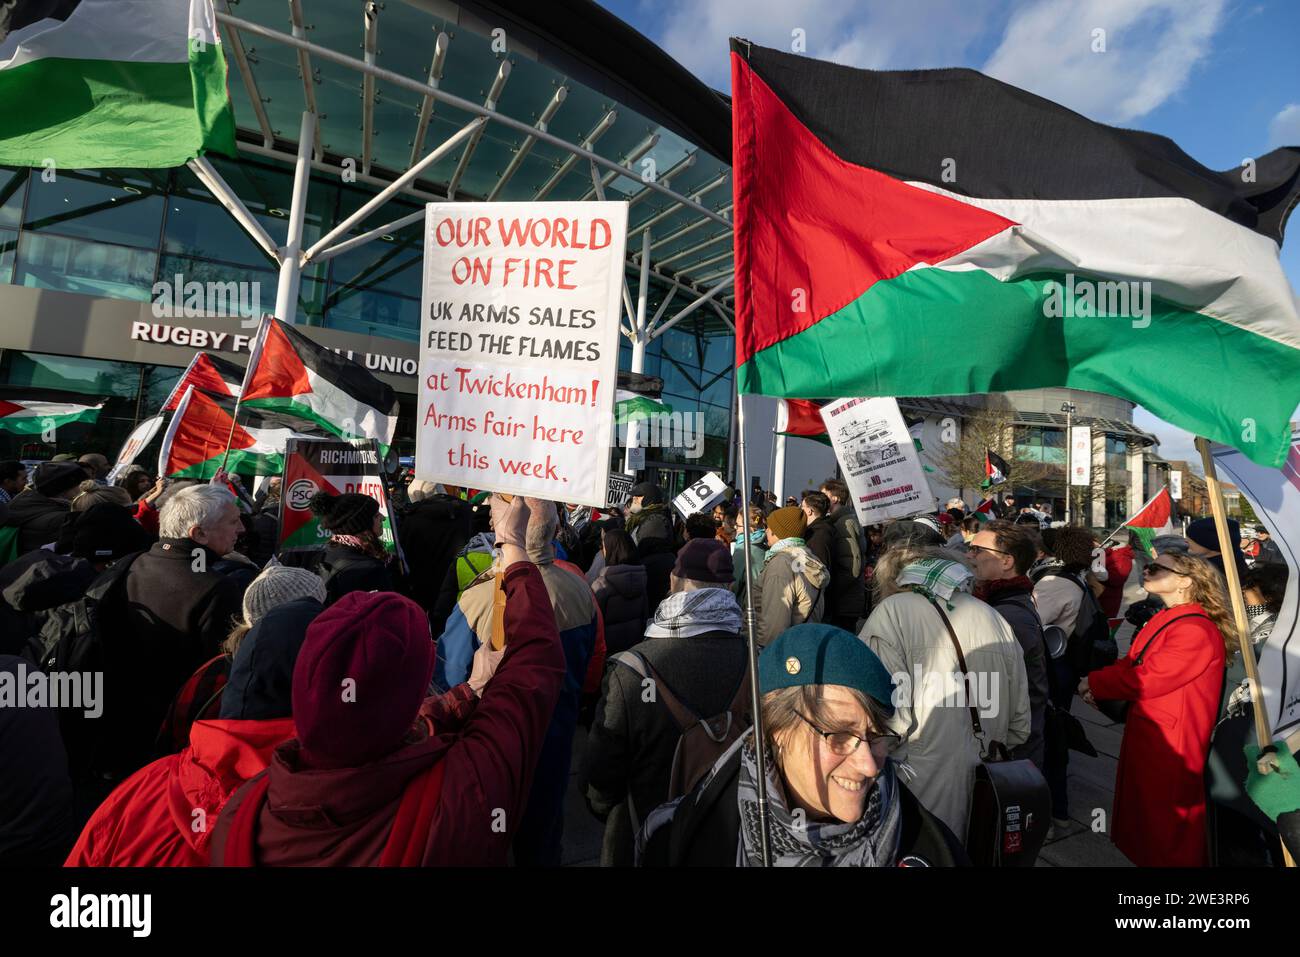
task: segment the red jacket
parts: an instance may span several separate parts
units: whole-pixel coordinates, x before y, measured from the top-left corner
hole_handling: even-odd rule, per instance
[[[90,818],[64,866],[207,866],[209,840],[221,810],[232,793],[246,781],[265,769],[275,746],[294,735],[292,718],[261,721],[243,720],[200,720],[192,726],[189,746],[177,754],[166,756],[140,769],[119,785]]]
[[[1219,710],[1226,656],[1223,636],[1208,618],[1187,616],[1205,614],[1200,604],[1192,603],[1162,610],[1134,637],[1128,656],[1088,676],[1089,688],[1097,699],[1131,700],[1119,758],[1111,832],[1114,844],[1139,866],[1206,866],[1207,848],[1204,772],[1212,732]],[[1135,666],[1133,660],[1146,647],[1143,663]]]
[[[278,747],[268,767],[269,789],[257,818],[255,858],[265,866],[373,866],[379,862],[407,785],[439,760],[447,767],[422,860],[424,866],[503,865],[527,803],[535,766],[568,669],[547,591],[535,564],[516,562],[505,573],[507,648],[495,673],[459,731],[435,706],[466,688],[462,685],[426,703],[420,714],[431,717],[437,732],[431,735],[425,722],[417,722],[403,747],[360,768],[315,769],[302,764],[297,740]],[[212,842],[212,864],[222,866],[230,822],[251,788],[245,787],[226,804]]]
[[[1099,601],[1107,618],[1119,618],[1125,585],[1133,567],[1133,554],[1131,546],[1120,546],[1113,548],[1105,549],[1105,567],[1108,575]]]

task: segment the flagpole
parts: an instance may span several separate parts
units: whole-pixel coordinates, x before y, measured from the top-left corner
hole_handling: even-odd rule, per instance
[[[1101,547],[1104,547],[1120,529],[1126,526],[1128,522],[1134,516],[1129,516],[1109,533],[1101,542]],[[1156,500],[1162,492],[1157,492],[1138,509],[1138,515]]]
[[[228,436],[220,470],[224,470],[226,466],[241,407],[243,397],[254,374],[261,355],[266,333],[273,318],[270,314],[264,314],[261,319],[257,334],[250,349],[250,357],[232,415],[232,424]]]
[[[761,698],[758,670],[758,651],[755,632],[754,579],[751,558],[750,503],[746,502],[741,510],[745,595],[745,630],[748,647],[748,664],[751,692],[752,725],[757,763],[757,801],[762,865],[770,868],[769,815],[767,791],[767,758],[761,708]],[[745,396],[738,392],[736,396],[739,468],[742,476],[748,476],[745,431]]]

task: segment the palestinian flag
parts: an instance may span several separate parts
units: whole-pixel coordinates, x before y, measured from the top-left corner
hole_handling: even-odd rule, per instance
[[[980,487],[986,490],[996,485],[1002,484],[1008,481],[1010,476],[1010,466],[999,455],[986,448],[985,468],[986,478]]]
[[[291,325],[266,315],[254,344],[242,388],[241,416],[244,409],[279,413],[311,421],[327,432],[344,439],[373,438],[380,442],[381,455],[386,455],[395,431],[400,404],[393,389],[373,375],[361,364],[313,342]]]
[[[93,424],[102,410],[105,400],[94,405],[84,404],[84,396],[70,396],[74,401],[53,401],[47,397],[27,397],[18,393],[11,398],[0,396],[0,430],[22,435],[38,435],[73,423],[84,422]]]
[[[165,412],[175,410],[189,385],[215,396],[238,397],[246,369],[234,362],[201,351],[196,354],[176,384],[161,410]]]
[[[968,517],[972,517],[977,519],[982,523],[987,522],[993,519],[993,508],[994,500],[991,498],[987,498],[972,511]]]
[[[776,434],[802,437],[814,440],[830,446],[831,444],[826,426],[821,415],[821,404],[810,400],[793,399],[779,401],[775,430]]]
[[[210,149],[235,157],[235,121],[227,91],[225,63],[211,0],[9,0],[0,3],[0,104],[0,165],[38,167],[53,161],[57,168],[158,168],[179,166]]]
[[[159,454],[159,474],[167,477],[206,480],[212,478],[225,459],[227,472],[250,476],[263,475],[278,475],[283,472],[286,441],[291,438],[329,438],[328,434],[309,423],[275,414],[239,408],[239,424],[231,428],[236,409],[234,400],[215,397],[190,386],[182,397],[165,434]],[[227,459],[226,452],[228,439],[231,448]]]
[[[924,449],[922,440],[925,422],[925,416],[903,413],[904,421],[918,455],[918,461],[921,461],[923,471],[932,473],[936,470],[919,458]]]
[[[1150,556],[1155,554],[1152,544],[1155,535],[1173,534],[1174,530],[1172,521],[1173,503],[1168,489],[1164,488],[1149,500],[1140,511],[1123,524],[1137,535],[1145,552]]]
[[[1288,421],[1300,400],[1300,314],[1278,258],[1286,217],[1300,198],[1300,148],[1286,147],[1257,158],[1248,169],[1209,170],[1162,136],[1102,126],[1051,102],[966,69],[872,73],[732,41],[732,76],[737,365],[739,391],[785,397],[833,395],[952,395],[1053,387],[1093,390],[1129,399],[1186,430],[1235,445],[1260,464],[1280,468],[1289,447]],[[1268,389],[1241,389],[1241,382],[1268,382]]]
[[[629,390],[616,389],[615,425],[623,425],[633,421],[649,419],[652,415],[671,413],[673,407],[661,401]]]

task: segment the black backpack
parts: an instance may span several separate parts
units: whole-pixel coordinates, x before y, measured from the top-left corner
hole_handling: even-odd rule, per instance
[[[126,573],[142,552],[126,556],[109,567],[94,580],[80,599],[42,612],[38,632],[30,639],[22,656],[45,671],[76,672],[103,672],[107,658],[102,622],[107,609],[118,609],[124,597]]]
[[[1059,575],[1081,588],[1082,598],[1074,630],[1069,638],[1065,655],[1076,674],[1083,675],[1112,664],[1119,656],[1117,643],[1111,634],[1108,620],[1098,600],[1089,587],[1075,575]]]

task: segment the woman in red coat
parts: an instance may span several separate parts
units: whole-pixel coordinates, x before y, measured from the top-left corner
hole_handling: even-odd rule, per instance
[[[1130,701],[1116,779],[1112,835],[1115,845],[1138,866],[1206,866],[1207,860],[1204,766],[1219,706],[1228,645],[1235,648],[1236,635],[1226,605],[1223,578],[1207,561],[1166,552],[1143,570],[1147,593],[1161,597],[1166,606],[1134,637],[1127,656],[1107,667],[1091,673],[1080,683],[1079,692],[1090,705],[1097,699]]]

